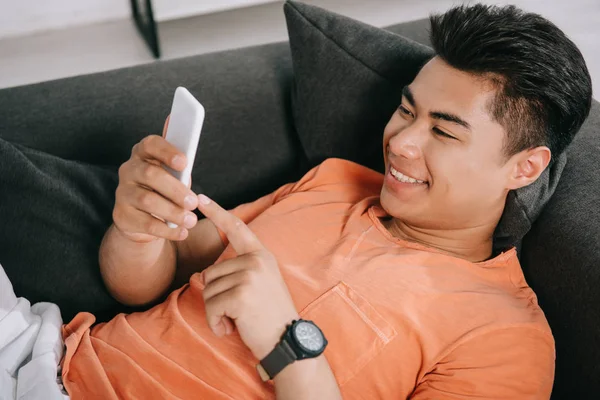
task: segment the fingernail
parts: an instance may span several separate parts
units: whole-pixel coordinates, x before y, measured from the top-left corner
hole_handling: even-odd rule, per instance
[[[186,229],[181,229],[180,233],[179,234],[179,238],[182,240],[186,238],[188,233]]]
[[[216,336],[221,337],[223,336],[225,332],[224,332],[225,330],[221,321],[217,325],[212,328],[213,332]]]
[[[185,216],[184,221],[184,226],[189,229],[193,228],[196,223],[196,219],[195,215],[189,214]]]
[[[210,204],[211,200],[206,196],[202,194],[201,193],[198,197],[200,203],[204,205],[206,205]]]
[[[196,197],[192,195],[187,195],[184,200],[184,204],[186,208],[191,209],[195,208],[196,202]]]
[[[184,157],[179,155],[177,155],[173,157],[172,161],[172,165],[175,167],[182,167],[183,169],[185,162]]]

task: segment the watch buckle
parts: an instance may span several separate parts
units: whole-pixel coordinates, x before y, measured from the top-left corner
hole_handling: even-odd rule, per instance
[[[256,366],[257,371],[259,375],[263,382],[266,382],[271,380],[271,378],[264,368],[259,362]]]

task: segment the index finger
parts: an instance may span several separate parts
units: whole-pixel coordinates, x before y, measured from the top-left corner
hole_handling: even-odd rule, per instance
[[[144,160],[151,161],[155,160],[175,170],[180,171],[184,169],[187,164],[187,161],[185,155],[163,137],[156,135],[150,135],[145,138],[135,146],[133,152],[139,157]]]
[[[202,194],[198,196],[199,204],[199,210],[219,228],[226,235],[237,254],[240,255],[262,250],[264,248],[256,236],[244,222],[234,215],[224,209],[206,196]]]

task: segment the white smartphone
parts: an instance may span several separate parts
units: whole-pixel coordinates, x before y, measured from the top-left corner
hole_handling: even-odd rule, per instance
[[[187,167],[182,171],[176,171],[166,166],[163,167],[186,186],[190,185],[192,171],[205,116],[205,109],[197,99],[184,87],[177,87],[173,101],[167,129],[165,139],[179,150],[186,155],[187,161]],[[169,228],[177,228],[176,224],[168,222]]]

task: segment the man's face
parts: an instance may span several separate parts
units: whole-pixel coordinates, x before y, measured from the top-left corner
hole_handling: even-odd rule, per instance
[[[401,104],[385,128],[383,144],[386,174],[381,194],[381,204],[389,214],[414,226],[426,229],[461,229],[480,226],[503,209],[507,191],[507,181],[511,168],[503,153],[505,129],[491,119],[488,109],[496,91],[489,82],[453,68],[437,57],[425,65],[413,82],[405,89]]]

